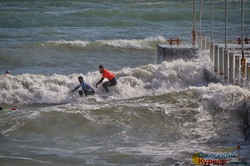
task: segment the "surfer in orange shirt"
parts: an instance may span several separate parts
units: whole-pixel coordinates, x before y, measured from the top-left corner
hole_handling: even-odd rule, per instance
[[[114,86],[118,83],[117,82],[115,78],[115,75],[111,72],[109,70],[105,69],[103,65],[99,65],[99,70],[102,75],[102,77],[99,81],[99,82],[96,83],[96,88],[98,88],[98,84],[102,83],[102,82],[106,77],[108,80],[110,81],[108,81],[104,83],[103,82],[103,87],[107,93],[109,92],[108,87],[113,86]]]

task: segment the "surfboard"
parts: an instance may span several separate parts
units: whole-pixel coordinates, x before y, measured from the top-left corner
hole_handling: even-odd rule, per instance
[[[8,109],[4,109],[1,107],[0,106],[0,110],[6,111],[17,110],[16,108]]]

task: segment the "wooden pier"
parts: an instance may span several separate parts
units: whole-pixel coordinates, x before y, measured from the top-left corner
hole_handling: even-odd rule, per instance
[[[224,42],[220,43],[216,43],[214,39],[214,29],[213,25],[214,21],[214,5],[213,0],[211,0],[211,35],[210,39],[203,36],[202,29],[202,23],[203,9],[202,5],[204,1],[200,0],[200,11],[199,35],[196,35],[196,18],[197,20],[196,11],[196,0],[193,0],[193,18],[192,41],[192,45],[180,45],[181,39],[179,38],[175,39],[171,38],[165,42],[169,42],[169,44],[163,44],[157,45],[157,63],[161,63],[163,61],[167,61],[181,58],[185,60],[189,60],[198,56],[198,53],[202,53],[204,50],[208,51],[211,59],[213,63],[213,69],[204,69],[204,78],[208,83],[210,82],[219,83],[225,85],[235,85],[250,89],[250,45],[249,43],[250,39],[244,35],[245,26],[244,25],[244,0],[240,0],[241,8],[240,12],[241,18],[241,36],[236,38],[234,42],[230,41],[234,44],[228,44],[228,7],[227,0],[225,0],[225,16],[224,20],[225,24],[224,33]],[[244,132],[246,141],[250,144],[250,101],[244,101],[242,108],[242,115],[244,122]]]

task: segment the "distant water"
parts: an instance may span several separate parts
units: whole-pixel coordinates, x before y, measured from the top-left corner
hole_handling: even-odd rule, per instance
[[[192,27],[192,0],[149,0],[87,0],[57,0],[29,1],[1,0],[0,5],[0,73],[10,70],[13,75],[0,75],[0,106],[7,108],[19,108],[12,111],[0,111],[0,165],[34,166],[39,165],[63,165],[174,165],[192,164],[192,157],[195,152],[213,152],[220,149],[242,146],[241,154],[250,161],[250,147],[246,144],[243,136],[239,108],[233,106],[244,99],[250,99],[250,91],[234,86],[225,86],[214,84],[207,85],[203,78],[203,68],[211,68],[212,64],[206,51],[197,58],[186,61],[179,59],[175,61],[156,64],[156,45],[165,42],[170,37],[183,39],[184,43],[190,43]],[[103,88],[96,89],[97,95],[92,99],[79,98],[77,93],[69,93],[70,89],[77,85],[77,77],[82,74],[85,80],[93,86],[101,76],[97,70],[100,63],[115,73],[118,81],[117,86],[112,88],[108,98],[103,98],[105,94]],[[232,43],[240,34],[240,4],[238,0],[229,0],[228,40]],[[214,1],[215,11],[214,33],[216,42],[223,42],[223,34],[224,0]],[[205,1],[202,33],[210,38],[210,1]],[[250,24],[250,1],[245,1],[245,33],[249,38]]]
[[[63,74],[80,73],[84,73],[96,71],[96,67],[101,63],[114,70],[118,70],[127,67],[135,67],[155,62],[156,44],[164,42],[171,37],[183,39],[185,43],[191,43],[192,19],[192,0],[152,0],[148,1],[142,0],[89,0],[85,1],[77,0],[65,1],[67,0],[19,1],[7,1],[1,0],[0,5],[0,71],[10,70],[16,74],[26,73],[49,74],[58,73]],[[228,2],[229,18],[228,22],[229,26],[229,34],[228,38],[231,42],[240,36],[240,3],[236,0]],[[214,21],[215,41],[219,42],[223,41],[224,17],[224,0],[214,1]],[[203,26],[202,31],[204,35],[210,37],[210,1],[204,1],[204,7]],[[245,18],[246,34],[249,38],[250,24],[250,2],[245,0]],[[197,0],[197,33],[199,33],[199,22],[198,18],[199,4]]]

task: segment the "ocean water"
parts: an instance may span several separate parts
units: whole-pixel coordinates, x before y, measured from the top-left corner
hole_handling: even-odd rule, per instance
[[[188,60],[179,59],[156,64],[156,45],[164,42],[171,37],[175,38],[180,37],[185,44],[191,42],[192,20],[192,0],[186,0],[80,0],[50,0],[34,1],[0,0],[0,72],[11,71],[11,75],[0,75],[0,106],[4,108],[16,108],[18,110],[0,111],[0,165],[36,166],[45,165],[53,166],[100,165],[191,165],[193,155],[198,152],[211,153],[224,149],[241,146],[241,155],[250,163],[250,147],[245,142],[242,127],[239,103],[245,99],[250,99],[250,91],[236,86],[223,86],[219,84],[207,84],[203,78],[203,68],[212,68],[212,63],[206,51],[197,58]],[[87,82],[93,85],[102,77],[98,71],[99,64],[103,64],[107,68],[115,73],[118,81],[117,86],[110,88],[110,93],[107,98],[101,86],[96,90],[97,94],[90,98],[79,98],[78,94],[68,92],[78,84],[77,77],[81,74]],[[238,0],[229,0],[228,5],[229,10],[228,29],[228,40],[233,43],[240,35],[240,4]],[[224,0],[214,0],[215,10],[214,35],[215,42],[223,42],[223,34]],[[205,1],[202,32],[205,36],[210,36],[210,1]],[[245,35],[249,37],[250,23],[250,1],[245,0]]]

